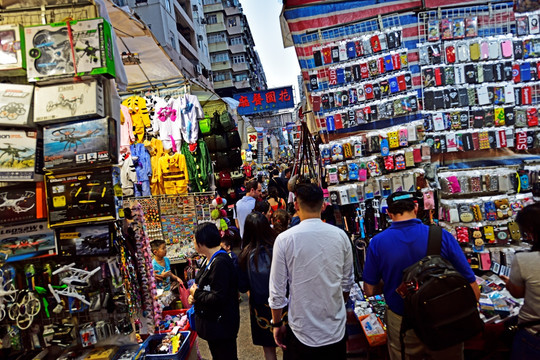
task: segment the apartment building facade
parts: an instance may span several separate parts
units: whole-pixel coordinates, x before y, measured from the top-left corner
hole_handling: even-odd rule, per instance
[[[232,97],[232,94],[267,89],[266,77],[260,59],[256,50],[252,34],[246,17],[238,0],[202,0],[205,17],[212,75],[215,90],[221,97]]]
[[[196,79],[212,88],[211,66],[209,49],[206,34],[205,20],[202,0],[113,0],[119,6],[127,6],[144,21],[175,64],[187,78]]]

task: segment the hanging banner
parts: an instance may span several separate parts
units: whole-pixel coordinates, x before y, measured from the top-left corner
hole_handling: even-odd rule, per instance
[[[233,95],[234,99],[238,101],[239,103],[237,110],[238,114],[243,115],[249,115],[253,114],[279,110],[283,109],[294,108],[294,104],[292,86],[277,88],[253,92],[237,94]]]

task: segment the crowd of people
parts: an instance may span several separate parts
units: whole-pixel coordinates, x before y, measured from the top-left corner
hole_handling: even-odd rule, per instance
[[[252,341],[254,345],[261,346],[265,360],[276,359],[276,347],[283,348],[284,359],[346,359],[346,303],[354,281],[353,254],[349,237],[344,231],[322,219],[326,205],[322,189],[314,184],[297,185],[293,195],[289,196],[286,185],[289,177],[275,175],[270,177],[268,190],[264,199],[262,185],[256,177],[246,183],[246,196],[238,201],[235,207],[234,218],[242,239],[238,257],[231,250],[231,244],[223,241],[215,225],[211,223],[199,224],[195,236],[195,248],[205,259],[190,291],[189,302],[194,306],[196,331],[201,338],[207,340],[213,359],[238,359],[236,340],[239,327],[239,292],[248,292]],[[426,253],[429,227],[416,218],[418,206],[413,193],[393,193],[387,200],[391,226],[370,241],[363,273],[365,296],[384,294],[387,304],[386,314],[388,354],[391,360],[404,359],[464,359],[463,342],[441,351],[432,351],[410,330],[405,333],[403,355],[400,343],[400,331],[403,313],[403,299],[395,292],[402,280],[403,270],[422,259]],[[540,204],[536,203],[521,210],[516,219],[525,240],[532,243],[532,252],[516,254],[509,279],[502,277],[510,293],[515,297],[525,299],[519,314],[520,329],[514,340],[511,359],[540,359]],[[481,295],[475,277],[458,243],[450,233],[442,230],[441,253],[469,283],[477,299]],[[164,275],[159,278],[166,282],[167,270],[166,262],[160,262]],[[156,248],[157,255],[162,255],[161,250]]]

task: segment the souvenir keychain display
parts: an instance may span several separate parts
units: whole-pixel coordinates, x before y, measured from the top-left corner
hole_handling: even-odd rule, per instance
[[[319,125],[330,131],[352,128],[365,123],[407,115],[418,111],[417,93],[413,92],[412,75],[408,67],[407,49],[402,46],[402,28],[391,28],[382,32],[375,32],[356,38],[346,39],[337,43],[331,43],[313,49],[313,59],[315,66],[324,68],[310,73],[310,82],[311,98],[314,112],[318,113]]]

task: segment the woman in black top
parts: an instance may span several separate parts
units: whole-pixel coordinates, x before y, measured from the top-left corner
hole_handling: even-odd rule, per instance
[[[239,314],[238,291],[238,276],[231,258],[220,246],[221,239],[219,231],[214,223],[203,223],[198,225],[195,235],[195,250],[206,259],[195,279],[195,283],[190,289],[189,303],[194,305],[196,329],[199,336],[208,341],[213,360],[237,360],[237,349],[236,338],[238,333],[240,320]]]

